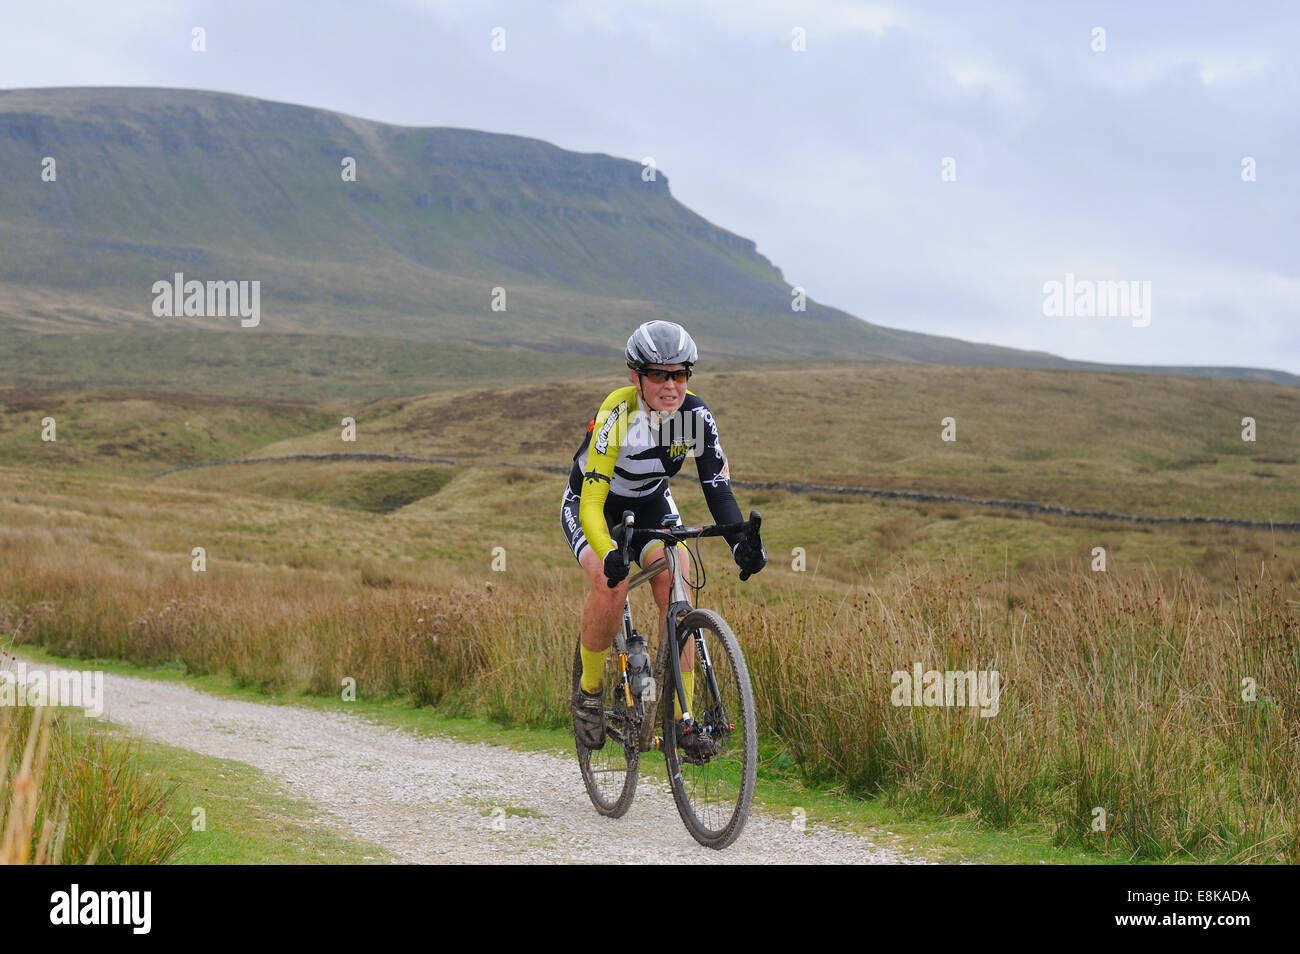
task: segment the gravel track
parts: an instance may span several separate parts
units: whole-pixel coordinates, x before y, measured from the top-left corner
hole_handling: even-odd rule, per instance
[[[223,699],[171,682],[104,674],[104,717],[158,742],[253,765],[284,784],[292,794],[321,808],[319,823],[386,848],[397,861],[409,863],[866,863],[918,863],[915,859],[854,834],[810,825],[805,833],[792,830],[789,817],[765,817],[754,811],[737,843],[721,852],[699,846],[685,830],[667,787],[641,779],[633,807],[621,820],[600,817],[588,801],[575,758],[416,735],[369,722],[351,714]],[[28,671],[56,668],[27,663]]]

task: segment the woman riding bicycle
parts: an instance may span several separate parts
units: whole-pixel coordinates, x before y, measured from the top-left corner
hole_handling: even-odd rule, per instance
[[[632,386],[616,389],[603,401],[578,450],[562,500],[561,523],[570,548],[592,584],[584,603],[581,626],[582,679],[571,703],[576,736],[587,748],[598,749],[605,741],[605,721],[600,688],[605,656],[621,623],[629,570],[610,534],[625,510],[632,510],[638,527],[661,527],[664,515],[678,516],[667,481],[680,470],[686,456],[695,456],[699,478],[713,519],[720,524],[741,523],[741,512],[730,489],[728,461],[721,448],[716,422],[706,403],[686,387],[698,350],[688,333],[677,323],[655,320],[641,325],[628,340],[625,355]],[[753,575],[766,564],[766,550],[745,540],[740,533],[726,536],[738,566]],[[681,654],[682,688],[689,704],[694,689],[694,644],[688,643]],[[663,572],[650,581],[662,623],[667,611],[671,582]],[[632,556],[643,569],[664,559],[663,542],[653,541]],[[689,560],[684,546],[680,556],[683,574],[689,574]],[[688,735],[684,745],[708,744]],[[675,717],[681,719],[681,704],[674,698]]]

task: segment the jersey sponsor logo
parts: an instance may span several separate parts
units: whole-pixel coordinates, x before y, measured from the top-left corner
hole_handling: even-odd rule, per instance
[[[714,448],[715,456],[719,459],[723,459],[723,455],[720,444],[720,440],[715,420],[711,412],[705,408],[701,407],[696,409],[696,413],[700,415],[709,426],[712,437],[712,444]]]
[[[683,459],[690,450],[690,444],[683,442],[678,442],[672,444],[668,449],[668,456],[675,461]]]
[[[601,454],[607,454],[610,434],[613,428],[627,411],[627,404],[625,400],[612,410],[596,438],[594,445],[597,452]]]

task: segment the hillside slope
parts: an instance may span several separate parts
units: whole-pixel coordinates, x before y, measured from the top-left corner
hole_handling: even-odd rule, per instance
[[[663,170],[648,180],[639,162],[565,150],[540,140],[461,129],[400,127],[318,109],[219,93],[151,88],[67,88],[0,91],[0,164],[6,183],[0,202],[0,328],[10,334],[89,332],[144,335],[128,341],[137,354],[155,353],[157,331],[241,330],[236,319],[155,317],[153,284],[181,272],[186,279],[261,282],[259,337],[307,333],[609,356],[638,322],[663,316],[688,323],[712,358],[780,357],[1051,368],[1088,367],[1049,355],[885,328],[810,301],[806,311],[791,311],[791,288],[754,242],[707,221],[674,199]],[[94,340],[61,346],[58,365],[92,369],[103,364]],[[1188,369],[1185,373],[1299,382],[1293,375],[1244,369]],[[21,378],[22,362],[15,357],[0,368]],[[495,288],[506,290],[505,310],[492,308]],[[345,161],[355,159],[356,181],[344,181]],[[53,181],[41,176],[46,157],[55,160]]]

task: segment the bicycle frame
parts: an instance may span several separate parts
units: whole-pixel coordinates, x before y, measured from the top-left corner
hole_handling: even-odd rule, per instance
[[[665,558],[642,570],[629,580],[628,588],[629,594],[624,607],[622,636],[625,646],[633,631],[630,606],[630,591],[667,570],[671,575],[671,588],[668,605],[665,637],[671,650],[670,654],[675,689],[684,719],[690,719],[682,684],[680,661],[680,655],[683,647],[678,646],[677,619],[694,609],[690,602],[680,572],[680,564],[676,544],[671,545],[664,543]],[[710,680],[714,679],[707,655],[707,648],[700,644],[706,658],[702,660]],[[711,685],[715,698],[717,694],[716,683]]]
[[[676,696],[684,720],[692,720],[684,693],[680,661],[680,657],[684,647],[680,646],[677,627],[679,617],[683,617],[694,609],[688,598],[686,588],[681,576],[677,545],[665,545],[665,560],[655,562],[652,567],[640,571],[629,582],[629,599],[625,600],[622,637],[622,641],[629,639],[633,631],[630,608],[630,593],[633,588],[652,579],[666,570],[671,574],[672,586],[668,605],[665,638],[668,644]],[[707,645],[703,640],[697,640],[697,669],[704,672],[711,698],[720,702],[721,698]]]
[[[674,686],[683,721],[692,721],[682,682],[678,620],[695,609],[689,600],[685,583],[680,572],[678,545],[683,538],[724,535],[728,530],[741,529],[757,538],[761,517],[757,511],[751,511],[749,522],[743,524],[680,528],[680,517],[666,516],[661,529],[664,533],[652,535],[662,541],[665,552],[663,559],[640,571],[629,580],[623,615],[623,626],[615,637],[615,647],[625,665],[628,641],[633,633],[630,605],[630,591],[667,569],[671,574],[671,586],[665,624],[665,645],[669,648]],[[720,702],[721,696],[707,648],[703,640],[697,640],[697,669],[702,663],[711,698]],[[625,534],[633,532],[631,511],[624,511],[622,525],[616,529],[618,543],[623,549],[626,561],[628,541]],[[684,537],[678,538],[669,535],[674,528],[678,528]],[[657,698],[658,687],[654,685],[653,690]]]

